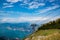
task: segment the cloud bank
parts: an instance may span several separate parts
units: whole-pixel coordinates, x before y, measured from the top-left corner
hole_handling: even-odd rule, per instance
[[[47,18],[39,17],[20,17],[18,18],[1,18],[0,22],[1,21],[2,22],[12,22],[10,23],[19,22],[31,22],[40,21],[47,20]]]

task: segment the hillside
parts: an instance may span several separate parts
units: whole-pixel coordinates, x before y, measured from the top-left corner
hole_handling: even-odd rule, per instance
[[[38,28],[38,30],[31,35],[26,38],[25,40],[60,40],[60,18],[54,21],[51,21],[48,23],[41,25],[42,26]]]
[[[38,30],[45,29],[60,29],[60,18],[54,21],[51,21],[48,23],[42,25]]]

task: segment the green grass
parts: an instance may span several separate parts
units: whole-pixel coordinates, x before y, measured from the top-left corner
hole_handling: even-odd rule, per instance
[[[43,37],[41,40],[60,40],[60,29],[49,29],[47,30],[40,30],[34,33],[27,38],[30,38],[30,40],[38,40],[38,36],[47,36],[49,37],[44,39]],[[35,37],[34,38],[34,39],[31,38]],[[51,35],[50,37],[48,36]],[[58,33],[58,34],[57,35],[57,33]],[[55,36],[55,34],[56,34],[56,35]]]
[[[60,29],[49,29],[47,30],[40,30],[31,35],[32,36],[38,36],[39,35],[44,36],[52,34],[58,32],[60,33]]]

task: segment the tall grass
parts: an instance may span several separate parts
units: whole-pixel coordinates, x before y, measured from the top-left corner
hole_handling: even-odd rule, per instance
[[[60,40],[60,34],[58,33],[54,33],[56,34],[52,34],[47,36],[37,36],[33,38],[33,36],[31,40]]]

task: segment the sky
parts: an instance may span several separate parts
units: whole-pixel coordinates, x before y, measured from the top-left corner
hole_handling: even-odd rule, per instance
[[[3,23],[8,22],[13,23],[26,22],[31,22],[33,23],[38,22],[44,21],[48,20],[46,21],[54,20],[58,18],[60,18],[60,0],[0,0],[0,23]]]

